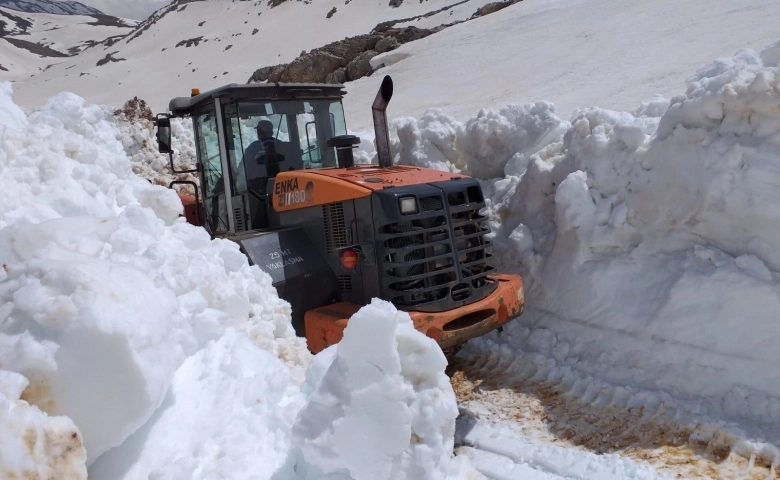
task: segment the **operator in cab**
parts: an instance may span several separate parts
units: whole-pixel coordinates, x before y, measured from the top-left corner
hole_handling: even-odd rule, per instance
[[[284,157],[276,152],[280,141],[273,136],[273,123],[268,120],[264,119],[259,121],[256,128],[258,139],[250,144],[246,149],[243,157],[246,168],[246,172],[248,180],[266,179],[269,175],[269,163],[276,165],[284,161]]]
[[[273,136],[273,122],[264,119],[259,121],[256,128],[258,139],[250,144],[245,151],[244,157],[244,161],[255,165],[262,156],[277,153],[277,146],[280,141]]]

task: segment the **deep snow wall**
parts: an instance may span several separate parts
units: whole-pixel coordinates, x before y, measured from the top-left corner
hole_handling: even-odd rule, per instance
[[[780,209],[777,205],[780,177],[780,41],[759,52],[744,50],[700,68],[689,80],[684,93],[670,99],[652,98],[630,113],[595,108],[576,111],[568,121],[558,118],[552,105],[543,102],[482,111],[464,124],[435,109],[418,119],[395,119],[394,151],[398,162],[462,171],[483,179],[496,255],[502,269],[525,275],[528,311],[500,334],[470,342],[466,354],[499,356],[506,363],[522,354],[529,375],[566,385],[572,395],[617,405],[666,405],[671,416],[717,418],[737,422],[758,439],[780,443],[780,396],[777,312],[780,307],[780,279],[775,272],[780,266]],[[600,389],[590,390],[594,378],[602,382]]]
[[[29,117],[10,100],[10,84],[0,84],[0,189],[4,192],[0,210],[0,354],[3,369],[24,375],[30,381],[20,397],[49,414],[69,416],[80,430],[89,465],[102,453],[118,445],[145,423],[163,400],[175,372],[185,359],[232,327],[243,331],[257,346],[282,358],[299,385],[310,356],[303,339],[297,338],[289,322],[290,305],[279,299],[268,275],[257,268],[251,268],[235,243],[223,240],[212,241],[203,229],[193,227],[178,217],[183,207],[174,192],[135,176],[110,112],[67,92],[56,96]]]

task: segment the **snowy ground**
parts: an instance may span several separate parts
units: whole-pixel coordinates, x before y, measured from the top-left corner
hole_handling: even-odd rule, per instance
[[[674,96],[691,72],[715,57],[732,55],[738,48],[759,48],[775,38],[780,12],[773,0],[712,0],[707,2],[691,1],[525,0],[498,13],[458,25],[392,52],[398,61],[377,73],[391,73],[397,85],[390,115],[419,117],[428,107],[440,107],[462,121],[485,107],[499,108],[510,102],[553,101],[560,115],[567,118],[572,109],[596,105],[621,110],[634,108],[637,101],[658,94]],[[119,105],[135,95],[148,101],[156,113],[165,109],[171,97],[187,95],[191,86],[205,90],[233,82],[244,83],[257,68],[287,62],[306,51],[345,37],[367,33],[380,22],[422,14],[456,3],[451,0],[406,1],[398,8],[390,8],[384,0],[299,2],[288,1],[270,10],[266,3],[215,1],[190,3],[168,13],[133,40],[126,39],[108,48],[91,49],[17,85],[17,103],[30,108],[63,89],[77,93],[92,102]],[[346,101],[349,128],[360,130],[371,127],[370,107],[380,80],[375,75],[349,84]],[[411,23],[415,26],[427,27],[467,18],[488,0],[473,0],[440,14]],[[96,65],[109,52],[122,61]],[[203,37],[197,45],[176,47],[182,40]],[[325,14],[335,5],[339,12],[328,20]],[[295,30],[279,27],[290,24],[299,25]]]

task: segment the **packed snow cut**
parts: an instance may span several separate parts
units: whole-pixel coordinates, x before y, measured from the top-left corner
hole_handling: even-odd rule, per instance
[[[444,171],[473,173],[483,180],[495,254],[501,266],[524,275],[529,309],[499,335],[493,334],[469,343],[459,357],[474,379],[502,378],[497,388],[510,389],[513,384],[537,384],[583,404],[645,411],[686,427],[692,441],[714,444],[772,466],[778,461],[780,410],[776,316],[780,303],[777,274],[780,246],[777,161],[780,156],[780,41],[759,52],[744,50],[699,69],[690,79],[685,93],[670,99],[653,98],[632,112],[615,112],[597,108],[578,110],[567,123],[539,104],[484,111],[464,124],[439,111],[429,111],[420,119],[398,119],[394,150],[403,164],[440,166]]]

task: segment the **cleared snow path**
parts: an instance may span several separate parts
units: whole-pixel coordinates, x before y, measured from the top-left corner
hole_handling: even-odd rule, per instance
[[[451,380],[461,412],[456,430],[456,454],[465,455],[482,474],[495,480],[524,479],[618,479],[707,478],[762,480],[777,478],[780,473],[770,460],[754,453],[740,454],[730,448],[734,433],[720,423],[687,423],[678,421],[673,401],[644,405],[653,394],[609,385],[592,378],[551,380],[543,365],[553,361],[536,355],[503,349],[503,355],[492,350],[467,348],[450,367]],[[634,402],[626,405],[620,401],[633,394]]]
[[[667,476],[660,476],[650,467],[638,464],[617,454],[599,455],[589,452],[578,451],[569,447],[540,442],[535,438],[519,434],[510,427],[502,426],[488,426],[484,424],[470,424],[463,422],[459,425],[464,432],[461,440],[466,446],[459,448],[457,453],[467,457],[478,471],[489,478],[499,480],[557,480],[561,479],[582,480],[650,480],[672,478]]]

